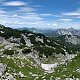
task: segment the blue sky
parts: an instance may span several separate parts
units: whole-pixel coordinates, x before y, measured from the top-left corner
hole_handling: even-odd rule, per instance
[[[71,27],[76,28],[80,28],[80,0],[0,0],[0,24],[2,24],[8,27],[16,28],[21,27],[21,28],[24,27],[29,27],[44,28],[71,28]]]

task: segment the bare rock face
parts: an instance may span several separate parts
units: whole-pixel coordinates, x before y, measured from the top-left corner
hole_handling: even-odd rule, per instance
[[[69,28],[67,29],[61,29],[57,31],[58,34],[63,35],[71,35],[78,34],[78,32],[73,28]]]
[[[7,72],[5,76],[7,80],[17,80],[12,76],[14,75],[12,75],[8,73]]]
[[[66,34],[65,42],[67,42],[71,43],[75,45],[80,44],[80,38],[76,37],[78,36],[71,35],[69,38]]]
[[[2,76],[2,74],[6,71],[7,65],[2,63],[0,63],[0,76]]]
[[[0,37],[0,43],[3,43],[4,38],[2,37]]]
[[[34,44],[31,44],[30,38],[29,40],[27,36],[26,38],[26,36],[22,34],[23,37],[26,43],[26,46],[30,47]]]
[[[42,43],[44,43],[43,39],[36,37],[36,41],[38,42],[39,41]]]
[[[20,39],[18,38],[12,37],[8,40],[12,43],[20,43]]]
[[[22,78],[24,78],[25,77],[23,73],[20,71],[18,75]]]

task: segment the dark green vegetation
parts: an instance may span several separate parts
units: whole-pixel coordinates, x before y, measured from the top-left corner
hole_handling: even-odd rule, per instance
[[[69,49],[60,43],[59,44],[56,40],[50,39],[42,34],[38,33],[34,33],[30,31],[26,30],[19,30],[13,29],[6,27],[5,28],[2,24],[0,27],[0,31],[3,31],[3,33],[0,32],[0,36],[5,37],[3,38],[8,39],[12,37],[15,38],[20,38],[20,43],[17,43],[21,45],[17,47],[22,48],[26,47],[26,43],[24,37],[21,35],[24,34],[30,41],[32,45],[33,43],[33,47],[36,48],[41,48],[37,50],[41,53],[39,53],[41,56],[43,52],[45,56],[46,54],[47,57],[50,56],[55,53],[59,54],[60,53],[65,54],[65,50],[64,52],[65,49],[68,53],[72,53]],[[42,39],[43,41],[44,42],[38,41],[36,41],[36,38]],[[32,35],[29,35],[30,34]]]
[[[7,38],[6,39],[11,37],[12,36],[17,37],[15,38],[19,38],[21,35],[20,34],[21,32],[20,31],[15,29],[7,28],[3,26],[2,27],[1,29],[0,27],[0,31],[3,31],[5,33],[0,33],[0,36]]]
[[[69,42],[65,42],[65,39],[66,35],[61,35],[60,36],[53,38],[55,37],[51,37],[49,38],[57,42],[58,43],[63,45],[67,47],[67,50],[72,50],[72,54],[73,52],[75,55],[76,51],[79,51],[80,53],[80,44],[77,44],[75,45]],[[76,37],[80,39],[80,36],[75,35]],[[71,35],[67,35],[69,37],[71,37]]]
[[[0,25],[0,31],[3,31],[2,33],[0,32],[0,36],[4,37],[6,39],[13,37],[14,38],[20,38],[20,43],[18,44],[20,44],[19,48],[23,48],[26,47],[26,43],[24,37],[21,35],[24,34],[30,41],[32,45],[33,43],[33,47],[36,48],[41,48],[37,50],[41,53],[40,54],[41,56],[43,52],[47,57],[48,55],[50,56],[53,54],[51,53],[55,53],[59,54],[60,53],[65,54],[65,50],[64,52],[65,49],[67,53],[68,51],[69,54],[76,53],[76,51],[80,51],[80,45],[76,45],[76,46],[66,42],[65,42],[64,38],[65,40],[65,36],[59,36],[58,34],[58,37],[51,37],[49,38],[45,36],[42,34],[38,33],[34,33],[30,31],[26,30],[22,30],[12,29],[8,27],[6,27],[2,25]],[[42,39],[44,41],[42,42],[40,41],[36,41],[36,38]],[[48,51],[49,49],[50,53]],[[33,35],[28,35],[31,34]]]
[[[27,54],[31,52],[31,49],[24,49],[21,51],[25,54]]]
[[[13,55],[14,53],[14,51],[12,50],[8,50],[6,48],[3,52],[3,54],[9,55]]]
[[[52,55],[54,51],[54,49],[53,48],[45,47],[36,47],[37,51],[41,51],[40,52],[39,56],[42,57],[43,57],[43,54],[47,57]]]
[[[26,43],[23,37],[22,36],[20,41],[24,46]]]

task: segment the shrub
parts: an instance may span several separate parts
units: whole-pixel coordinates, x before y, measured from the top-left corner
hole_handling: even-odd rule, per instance
[[[21,36],[21,32],[19,30],[13,29],[7,27],[7,29],[5,26],[5,29],[4,27],[2,31],[5,33],[1,34],[0,32],[0,36],[7,38],[6,39],[11,37],[12,36],[16,38],[20,38]]]
[[[21,51],[25,54],[27,54],[31,52],[31,49],[24,49]]]
[[[22,36],[20,42],[25,45],[26,45],[26,43],[23,37]]]
[[[3,54],[12,55],[14,54],[14,51],[12,50],[7,50],[7,49],[3,51]]]
[[[26,47],[26,45],[25,45],[16,46],[19,48],[22,49]]]
[[[43,54],[47,57],[52,55],[54,51],[54,49],[53,48],[45,47],[36,47],[36,48],[39,52],[39,56],[43,56],[41,55]]]

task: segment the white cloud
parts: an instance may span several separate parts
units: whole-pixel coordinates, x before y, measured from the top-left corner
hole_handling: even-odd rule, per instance
[[[39,21],[43,20],[43,17],[36,13],[26,13],[22,16],[18,16],[19,18],[28,20],[29,21],[37,21],[35,20]]]
[[[11,17],[18,17],[18,15],[16,14]]]
[[[76,12],[67,12],[69,13],[64,13],[61,15],[68,16],[79,16],[80,14],[80,13]]]
[[[52,14],[39,14],[42,16],[52,16]]]
[[[53,26],[58,26],[58,24],[57,23],[53,23]]]
[[[0,14],[2,14],[6,13],[6,12],[4,8],[0,8]]]
[[[5,13],[7,12],[3,10],[0,10],[0,14]]]
[[[8,15],[2,14],[0,14],[0,17],[6,17]]]
[[[53,14],[43,13],[44,14],[34,13],[30,12],[32,13],[26,13],[30,15],[35,15],[43,17],[46,16],[53,16]]]
[[[8,6],[22,6],[27,5],[27,3],[22,1],[12,1],[8,2],[4,2],[3,5]]]
[[[29,7],[20,7],[18,11],[23,12],[31,12],[36,10],[36,9]]]
[[[59,21],[71,21],[73,19],[59,19]]]
[[[39,16],[33,15],[28,15],[24,16],[20,16],[21,18],[31,21],[39,20],[37,21],[42,20],[43,20],[43,18]]]
[[[30,14],[29,12],[25,14],[36,15],[43,17],[47,16],[54,17],[63,17],[60,15],[56,15],[48,13],[41,13],[43,14],[39,13],[35,13],[31,12]]]
[[[75,11],[62,13],[61,15],[66,16],[80,16],[80,8],[77,8]]]
[[[80,19],[80,16],[76,16],[78,17],[74,17]]]
[[[49,27],[51,24],[48,24]]]
[[[29,13],[29,12],[25,14],[32,15],[39,15],[36,13],[31,13],[33,12]]]

